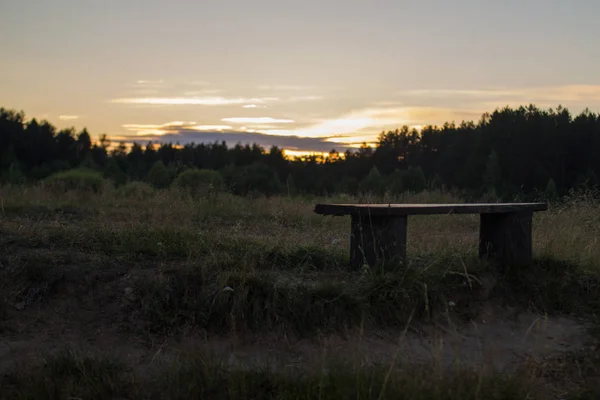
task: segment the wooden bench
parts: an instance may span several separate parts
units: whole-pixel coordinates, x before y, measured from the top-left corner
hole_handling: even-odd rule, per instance
[[[489,204],[317,204],[314,211],[318,214],[337,216],[351,215],[350,266],[358,269],[365,264],[372,266],[378,262],[406,262],[407,219],[409,215],[454,214],[480,214],[479,255],[481,259],[495,261],[505,266],[510,265],[519,266],[529,264],[532,258],[532,217],[534,211],[545,211],[548,207],[546,203],[493,203]]]

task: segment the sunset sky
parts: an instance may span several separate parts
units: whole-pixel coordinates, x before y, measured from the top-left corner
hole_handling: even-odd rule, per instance
[[[561,104],[576,113],[586,107],[600,112],[600,1],[596,0],[419,0],[304,0],[300,1],[268,0],[159,1],[155,0],[0,0],[0,32],[2,39],[0,70],[0,107],[23,110],[29,118],[46,119],[58,127],[88,128],[95,140],[103,132],[116,139],[146,143],[149,139],[188,142],[227,140],[231,145],[239,141],[314,151],[344,150],[347,144],[373,140],[380,131],[406,125],[440,124],[446,121],[478,120],[482,113],[500,107],[533,104],[546,108]]]

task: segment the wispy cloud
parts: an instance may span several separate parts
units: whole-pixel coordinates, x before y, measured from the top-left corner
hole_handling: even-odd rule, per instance
[[[233,128],[232,126],[226,125],[195,125],[188,128],[194,130],[199,131],[219,131],[232,130]]]
[[[110,100],[114,103],[131,104],[160,105],[199,105],[212,106],[235,105],[250,103],[260,103],[273,101],[277,101],[280,99],[275,97],[261,98],[248,98],[204,97],[135,97],[133,98],[120,98]]]
[[[315,151],[329,151],[333,147],[340,149],[354,148],[365,142],[369,143],[375,141],[381,130],[394,129],[404,125],[415,127],[430,124],[441,124],[447,121],[468,120],[476,120],[481,116],[479,111],[429,107],[404,107],[390,103],[387,107],[373,107],[360,109],[332,118],[326,119],[304,126],[291,126],[288,130],[276,125],[296,123],[293,119],[266,117],[230,117],[220,119],[226,124],[198,124],[194,122],[174,121],[162,124],[127,124],[122,127],[133,133],[130,140],[151,140],[164,142],[195,143],[220,141],[224,140],[229,143],[256,143],[262,146],[276,145],[288,149]]]
[[[162,124],[126,124],[122,126],[128,129],[149,128],[157,128],[161,127],[164,128],[173,127],[186,126],[196,124],[196,122],[190,121],[173,121]]]
[[[233,127],[229,125],[211,124],[196,124],[196,122],[190,121],[189,122],[183,121],[174,121],[161,124],[125,124],[121,126],[130,132],[134,132],[136,136],[161,136],[178,131],[181,129],[192,131],[201,131],[216,132],[229,130],[233,130]]]
[[[356,145],[360,145],[365,142],[368,143],[372,142],[376,139],[376,135],[370,134],[366,135],[362,135],[340,136],[336,136],[328,138],[327,137],[327,141],[333,143],[339,143],[353,147]]]
[[[518,91],[497,89],[474,90],[458,89],[420,89],[416,90],[410,90],[398,93],[402,95],[423,97],[438,98],[468,97],[479,98],[512,96],[519,93]]]
[[[139,79],[134,83],[127,86],[133,88],[135,93],[139,95],[150,95],[155,94],[159,92],[159,90],[165,89],[167,86],[165,81],[161,79],[150,80],[144,79]]]
[[[375,137],[381,130],[395,128],[403,125],[416,126],[431,124],[438,124],[454,120],[474,120],[480,117],[480,113],[470,110],[458,110],[429,107],[379,107],[360,109],[338,117],[326,119],[311,125],[289,129],[270,129],[262,132],[271,135],[297,135],[307,137],[349,137],[364,136],[363,139]]]
[[[76,120],[76,119],[80,118],[80,116],[74,115],[59,115],[59,120],[66,121],[72,120]]]
[[[202,90],[185,91],[184,94],[186,96],[192,96],[207,95],[220,93],[223,91],[220,89],[200,89]]]
[[[131,92],[135,95],[141,96],[145,96],[158,95],[160,92],[160,90],[155,88],[138,88],[140,89],[135,89]]]
[[[291,130],[281,129],[277,129],[267,130],[265,133],[273,135],[290,135],[295,134],[308,137],[328,137],[336,135],[355,134],[366,128],[375,128],[395,124],[400,125],[406,122],[406,118],[402,114],[402,110],[390,109],[363,109],[346,114],[336,118],[327,119],[312,125],[296,128]]]
[[[246,104],[241,107],[248,109],[259,108],[264,108],[267,106],[263,104]]]
[[[211,84],[210,82],[203,80],[194,80],[196,81],[192,81],[188,82],[189,85],[196,86],[210,86]]]
[[[237,143],[246,144],[251,144],[255,143],[263,147],[268,148],[273,145],[290,150],[295,150],[319,152],[328,152],[334,147],[342,150],[351,147],[342,143],[334,144],[330,142],[325,138],[309,138],[292,135],[288,136],[271,136],[248,129],[241,128],[237,130],[228,125],[194,125],[184,126],[167,123],[158,125],[138,124],[128,124],[124,126],[131,130],[135,128],[143,128],[134,135],[116,135],[112,137],[117,141],[126,143],[152,141],[158,143],[179,143],[183,145],[190,143],[213,143],[217,141],[226,141],[230,146]]]
[[[274,97],[252,97],[254,98],[238,97],[206,96],[183,96],[179,97],[132,97],[111,99],[110,102],[115,103],[145,105],[194,105],[215,106],[242,105],[253,104],[258,106],[276,102],[299,102],[321,100],[321,96],[295,96],[286,98]]]
[[[397,110],[404,119],[405,123],[406,124],[414,127],[422,125],[434,125],[452,121],[472,120],[474,121],[479,119],[485,110],[481,110],[472,108],[463,108],[425,107],[404,107]]]
[[[574,103],[594,101],[600,101],[600,85],[565,85],[559,86],[513,88],[494,88],[472,89],[429,89],[411,90],[397,93],[400,95],[433,98],[468,98],[480,100],[491,100],[489,101],[504,99],[512,102],[529,103],[527,102],[540,103]]]
[[[252,128],[249,128],[245,126],[240,127],[240,130],[249,132],[262,133],[263,133],[270,129],[275,129],[279,128],[278,126],[274,125],[256,125],[252,124]]]
[[[292,85],[260,85],[257,87],[259,90],[263,90],[286,91],[294,91],[315,90],[317,86],[312,86]]]
[[[186,126],[192,126],[196,124],[196,122],[190,121],[191,122],[179,121],[174,121],[161,124],[125,124],[121,126],[131,132],[135,132],[136,135],[163,135],[175,129]]]
[[[159,80],[138,80],[135,82],[139,85],[162,85],[164,82],[165,81],[161,79]]]
[[[268,117],[233,117],[229,118],[223,118],[222,121],[224,122],[228,122],[242,124],[260,124],[277,123],[281,123],[286,124],[296,122],[292,119],[284,119]]]
[[[309,101],[316,101],[323,100],[323,96],[309,95],[311,96],[293,96],[289,98],[288,97],[288,101],[294,102]]]

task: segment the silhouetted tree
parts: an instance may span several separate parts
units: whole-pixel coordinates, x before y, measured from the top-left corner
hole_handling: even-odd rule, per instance
[[[371,193],[375,195],[383,195],[385,191],[385,185],[377,167],[373,166],[370,171],[368,175],[360,182],[359,191]]]
[[[424,126],[420,132],[407,126],[380,133],[373,148],[364,143],[358,149],[347,149],[341,157],[334,148],[326,156],[316,155],[288,158],[278,146],[271,146],[267,151],[256,144],[239,144],[229,147],[224,141],[198,144],[149,143],[144,147],[135,143],[128,149],[123,143],[114,145],[104,133],[94,142],[85,127],[76,135],[74,127],[58,131],[48,121],[26,120],[24,112],[0,108],[0,179],[4,182],[22,183],[43,179],[57,172],[79,167],[94,169],[117,182],[145,180],[157,187],[167,187],[176,175],[189,168],[219,171],[231,192],[244,195],[253,192],[271,194],[296,192],[306,194],[329,195],[336,192],[355,193],[366,191],[381,194],[388,192],[397,194],[407,190],[418,191],[428,188],[446,188],[458,191],[469,198],[512,199],[518,196],[522,199],[534,199],[539,196],[562,196],[578,186],[597,186],[600,173],[600,116],[586,109],[576,116],[560,105],[554,109],[543,110],[529,105],[516,108],[505,107],[482,115],[478,121],[447,122],[440,126]]]

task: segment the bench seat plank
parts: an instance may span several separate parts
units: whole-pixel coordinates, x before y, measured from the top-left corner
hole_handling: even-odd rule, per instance
[[[410,215],[451,214],[483,214],[524,212],[545,211],[548,207],[546,203],[476,203],[474,204],[317,204],[314,211],[318,214],[339,216],[346,215],[371,215],[375,216]]]

